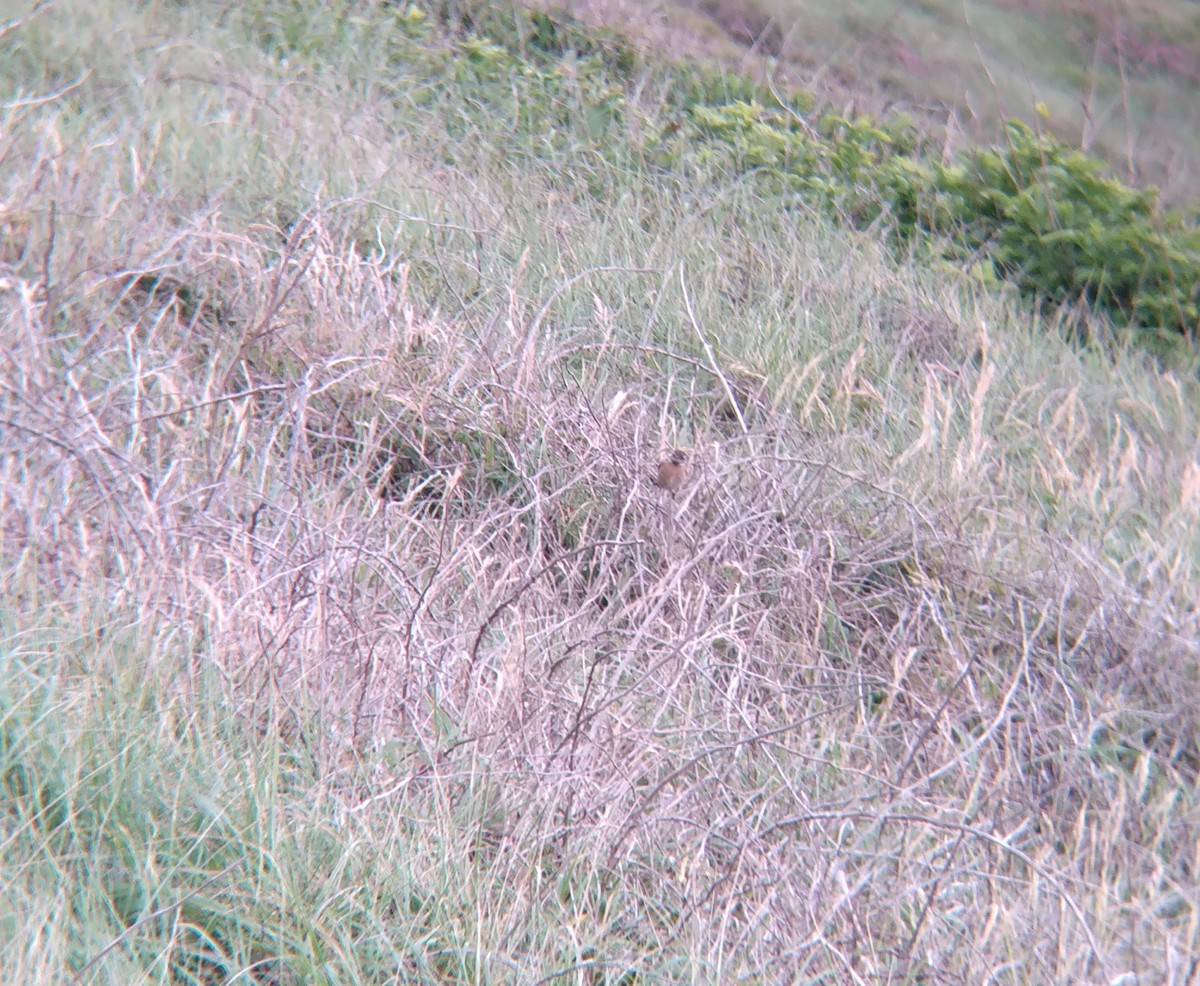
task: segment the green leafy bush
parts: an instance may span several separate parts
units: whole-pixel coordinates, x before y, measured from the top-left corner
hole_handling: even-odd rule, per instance
[[[736,100],[722,106],[694,105],[689,110],[690,127],[684,138],[699,144],[721,141],[732,153],[731,163],[735,169],[756,171],[777,190],[795,195],[810,205],[838,209],[858,225],[872,222],[889,207],[888,199],[879,195],[882,189],[892,188],[898,201],[902,191],[911,194],[910,177],[903,168],[893,168],[893,161],[916,146],[916,138],[903,120],[890,127],[861,116],[854,119],[828,114],[813,126],[791,111],[770,108],[753,101]]]
[[[768,187],[796,195],[810,206],[831,208],[859,227],[884,219],[909,247],[932,232],[937,241],[926,245],[962,261],[989,261],[995,274],[1035,297],[1057,303],[1082,302],[1120,323],[1153,333],[1178,333],[1194,340],[1200,330],[1200,233],[1194,221],[1178,213],[1160,213],[1155,189],[1134,189],[1104,175],[1103,164],[1017,122],[1010,122],[1008,146],[972,149],[950,165],[923,156],[920,140],[901,119],[888,126],[865,118],[826,117],[813,127],[791,113],[736,99],[724,105],[694,105],[686,139],[711,145],[706,161],[723,160],[736,171],[756,173]]]
[[[1081,300],[1119,320],[1147,330],[1174,330],[1195,338],[1200,320],[1200,231],[1179,214],[1159,214],[1155,189],[1136,190],[1103,175],[1101,163],[1012,121],[1007,148],[973,149],[957,165],[932,168],[933,185],[925,213],[933,229],[949,234],[963,249],[986,253],[1005,277],[1027,291],[1056,302]]]

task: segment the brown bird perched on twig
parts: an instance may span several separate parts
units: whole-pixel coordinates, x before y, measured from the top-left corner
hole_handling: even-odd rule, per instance
[[[659,464],[654,484],[674,495],[684,484],[688,477],[687,454],[681,450],[675,449],[670,452],[668,456],[661,460]]]

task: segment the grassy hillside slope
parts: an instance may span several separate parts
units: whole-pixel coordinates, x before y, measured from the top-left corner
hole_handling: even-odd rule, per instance
[[[814,90],[837,109],[849,105],[878,116],[888,109],[911,113],[951,148],[1002,138],[1004,121],[1014,117],[1050,127],[1065,142],[1105,158],[1126,182],[1158,184],[1169,202],[1194,203],[1200,167],[1195,108],[1200,97],[1200,16],[1190,0],[921,0],[846,0],[836,4],[818,0],[545,0],[601,23],[619,24],[655,47],[718,58],[728,65]],[[1048,119],[1044,124],[1034,112],[1039,104]]]
[[[479,12],[472,27],[410,7],[288,3],[62,3],[0,10],[0,365],[0,872],[0,979],[28,983],[1189,983],[1200,968],[1200,745],[1196,603],[1200,589],[1200,386],[1136,351],[1075,348],[1042,316],[957,274],[894,257],[876,237],[764,193],[697,147],[664,166],[652,150],[661,115],[694,80],[600,41],[592,53],[531,51],[509,13]],[[688,447],[693,476],[674,498],[649,483],[659,454]]]

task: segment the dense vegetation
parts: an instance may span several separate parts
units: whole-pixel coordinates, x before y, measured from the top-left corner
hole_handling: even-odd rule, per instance
[[[904,124],[823,117],[735,77],[640,56],[617,36],[491,4],[58,2],[0,16],[0,394],[0,979],[29,983],[1188,983],[1200,968],[1200,722],[1197,717],[1200,568],[1200,387],[1188,369],[1195,326],[1195,228],[1032,130],[943,165]],[[657,457],[687,446],[692,478],[674,497],[649,483]],[[1156,356],[1112,326],[1177,342]]]

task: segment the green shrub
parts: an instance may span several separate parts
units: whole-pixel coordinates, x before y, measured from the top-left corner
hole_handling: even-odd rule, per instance
[[[738,171],[755,171],[776,190],[794,195],[809,205],[836,209],[860,226],[874,221],[889,205],[879,192],[886,187],[911,194],[906,171],[892,166],[898,156],[916,146],[916,140],[902,121],[891,129],[865,117],[852,119],[828,114],[813,127],[792,112],[769,108],[752,101],[736,100],[721,106],[696,104],[689,109],[690,127],[684,136],[688,142],[701,145],[719,142],[732,152],[729,162]]]
[[[933,230],[948,233],[963,250],[985,252],[1005,277],[1024,290],[1055,302],[1084,301],[1118,321],[1151,331],[1172,330],[1195,338],[1200,320],[1200,231],[1179,214],[1158,214],[1156,190],[1135,190],[1103,175],[1101,163],[1012,121],[1008,147],[972,150],[957,165],[934,168],[932,194],[926,212]]]
[[[995,274],[1032,296],[1055,303],[1082,302],[1116,322],[1155,334],[1174,333],[1195,339],[1200,323],[1200,234],[1194,221],[1176,213],[1159,213],[1155,189],[1134,189],[1104,175],[1102,163],[1016,122],[1010,123],[1008,146],[972,149],[950,166],[923,158],[920,140],[903,119],[886,126],[867,118],[828,116],[813,127],[788,112],[737,99],[724,105],[692,105],[685,139],[706,148],[701,159],[757,176],[767,188],[796,196],[808,206],[830,209],[860,228],[883,218],[908,247],[934,232],[937,242],[920,244],[962,262],[988,261]]]

